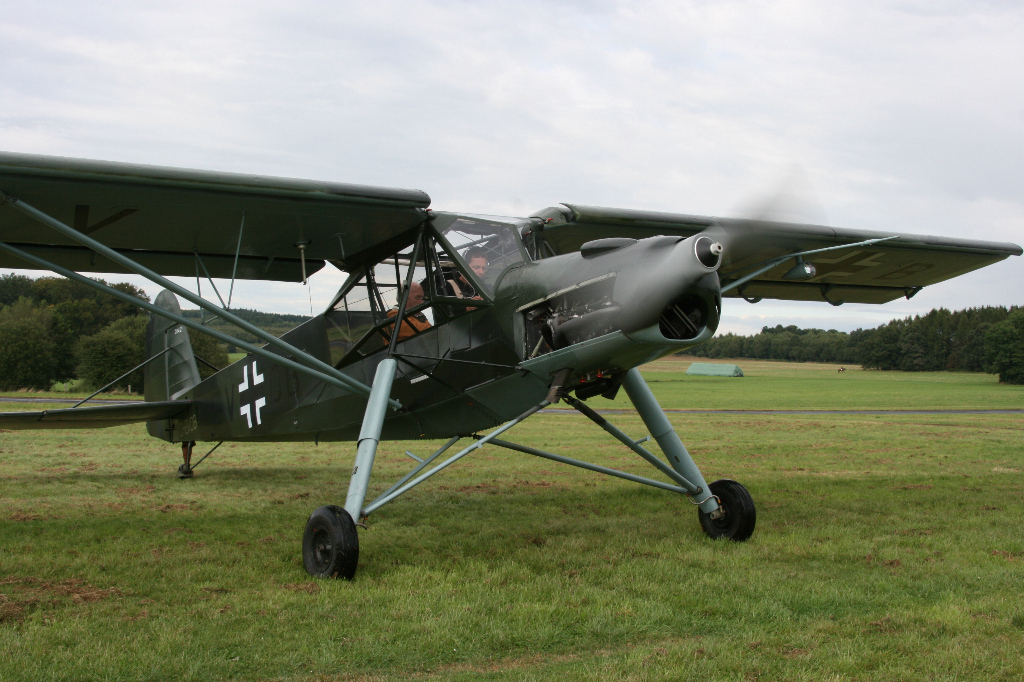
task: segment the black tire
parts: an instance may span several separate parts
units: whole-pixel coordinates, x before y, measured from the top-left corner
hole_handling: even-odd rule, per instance
[[[744,486],[733,480],[722,479],[709,484],[709,491],[719,499],[724,515],[718,519],[712,519],[711,516],[698,508],[699,520],[702,528],[707,535],[713,539],[724,538],[738,542],[747,540],[754,532],[756,521],[756,509],[751,496]]]
[[[353,519],[343,508],[336,506],[325,506],[317,509],[312,513],[307,521],[303,537],[303,563],[308,574],[314,577],[353,579],[357,567],[359,550],[357,530]]]

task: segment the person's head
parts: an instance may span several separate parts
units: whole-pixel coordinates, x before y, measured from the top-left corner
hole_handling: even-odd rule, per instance
[[[412,282],[410,285],[406,308],[412,308],[422,303],[424,299],[424,290],[421,284],[417,282]]]
[[[470,268],[478,278],[483,279],[487,271],[489,263],[486,253],[482,248],[471,248],[465,253],[466,260]]]

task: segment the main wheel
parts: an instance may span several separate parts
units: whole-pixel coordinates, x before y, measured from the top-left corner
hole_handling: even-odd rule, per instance
[[[325,506],[317,509],[310,515],[305,528],[303,539],[303,562],[306,570],[311,576],[353,579],[357,568],[359,550],[357,529],[352,518],[343,508],[336,506]]]
[[[715,520],[708,514],[698,508],[699,520],[702,528],[708,536],[714,539],[725,538],[738,542],[747,540],[754,532],[756,521],[756,512],[754,502],[745,487],[733,480],[722,479],[709,484],[709,491],[719,499],[723,515]]]

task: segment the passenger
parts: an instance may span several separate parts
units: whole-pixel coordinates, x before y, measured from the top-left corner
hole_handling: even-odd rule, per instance
[[[449,274],[445,280],[445,295],[459,298],[482,299],[471,283],[469,283],[461,272],[456,271]],[[486,252],[480,248],[472,248],[466,251],[465,258],[470,268],[478,278],[482,281],[488,269],[489,264]]]
[[[429,328],[432,326],[426,316],[421,312],[407,315],[400,326],[398,340],[403,340]],[[413,282],[410,286],[406,307],[408,309],[414,308],[422,303],[424,299],[424,290],[420,283]],[[398,313],[398,308],[397,306],[388,311],[388,317],[395,317]]]

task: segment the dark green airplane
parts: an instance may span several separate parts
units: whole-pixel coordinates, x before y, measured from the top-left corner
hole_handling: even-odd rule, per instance
[[[915,295],[922,288],[1023,252],[1013,244],[559,204],[522,219],[434,212],[423,192],[0,152],[0,267],[48,269],[136,304],[152,313],[147,334],[145,402],[0,414],[3,429],[86,428],[145,422],[151,435],[182,446],[181,478],[193,476],[192,450],[197,441],[358,441],[345,506],[322,506],[309,516],[303,540],[304,565],[311,575],[353,578],[358,560],[357,524],[380,507],[486,443],[680,493],[698,508],[700,525],[710,537],[744,541],[755,531],[756,509],[747,489],[733,480],[706,482],[638,371],[638,366],[706,341],[716,332],[724,298],[880,303]],[[326,311],[277,339],[235,316],[212,279],[302,281],[329,262],[349,275]],[[637,476],[500,439],[505,430],[562,399],[658,469],[669,482]],[[449,439],[414,467],[373,501],[365,500],[379,440]],[[666,458],[662,459],[606,420],[586,403],[594,397],[611,398],[624,389]],[[201,381],[185,327],[196,328],[247,351],[249,356]],[[78,273],[137,273],[166,288],[151,305]],[[251,345],[181,316],[179,296],[256,336],[264,345]],[[219,306],[169,281],[167,275],[209,280]],[[471,444],[437,463],[464,437]]]

